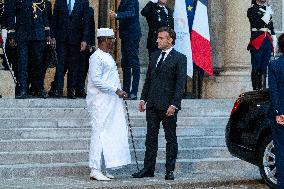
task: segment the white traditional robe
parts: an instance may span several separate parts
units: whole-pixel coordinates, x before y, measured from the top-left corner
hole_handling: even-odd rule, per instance
[[[89,71],[88,76],[87,95],[86,99],[88,111],[91,117],[92,132],[91,139],[89,159],[89,164],[90,168],[101,169],[101,154],[103,154],[106,168],[116,168],[130,163],[131,159],[128,141],[128,130],[125,118],[125,114],[123,108],[123,100],[115,94],[116,90],[121,87],[118,73],[115,61],[110,54],[97,49],[90,58]]]

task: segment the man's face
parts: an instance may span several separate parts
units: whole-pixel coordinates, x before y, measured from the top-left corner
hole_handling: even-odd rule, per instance
[[[159,49],[164,50],[171,48],[172,46],[173,39],[170,37],[168,32],[162,31],[164,32],[159,32],[158,35],[157,40],[157,44]]]
[[[112,50],[114,46],[115,38],[113,37],[107,37],[106,40],[107,48],[111,51]]]
[[[266,0],[257,0],[257,3],[260,4],[265,4],[266,2]]]
[[[159,3],[162,4],[166,4],[167,0],[159,0]]]

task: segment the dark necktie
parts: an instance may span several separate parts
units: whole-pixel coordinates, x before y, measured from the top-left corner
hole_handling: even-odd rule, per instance
[[[156,70],[159,70],[163,62],[166,52],[163,52],[161,53],[162,55],[158,63],[157,64],[156,68],[158,69]]]
[[[70,16],[71,13],[71,0],[69,0],[68,3],[68,12]]]

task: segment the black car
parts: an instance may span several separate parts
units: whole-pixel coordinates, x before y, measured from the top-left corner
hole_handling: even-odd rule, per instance
[[[240,94],[233,107],[231,113],[230,118],[227,124],[226,129],[226,142],[228,149],[232,155],[252,164],[257,165],[259,168],[260,173],[262,177],[269,187],[275,188],[277,182],[276,177],[275,157],[274,146],[272,140],[272,133],[271,128],[275,122],[271,113],[269,95],[267,88],[266,90],[253,91]]]

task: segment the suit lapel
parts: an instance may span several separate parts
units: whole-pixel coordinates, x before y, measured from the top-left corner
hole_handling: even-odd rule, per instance
[[[172,49],[163,62],[160,68],[160,70],[164,69],[162,68],[168,65],[166,64],[170,64],[168,63],[171,62],[172,57],[174,53],[174,51],[173,53],[174,49]]]
[[[151,61],[152,61],[153,67],[152,65],[153,69],[152,71],[156,72],[156,65],[159,57],[161,53],[161,51],[157,51],[159,52],[153,54],[153,57]]]
[[[79,2],[79,0],[75,0],[73,8],[71,12],[71,15],[73,15],[75,10],[76,10]]]

